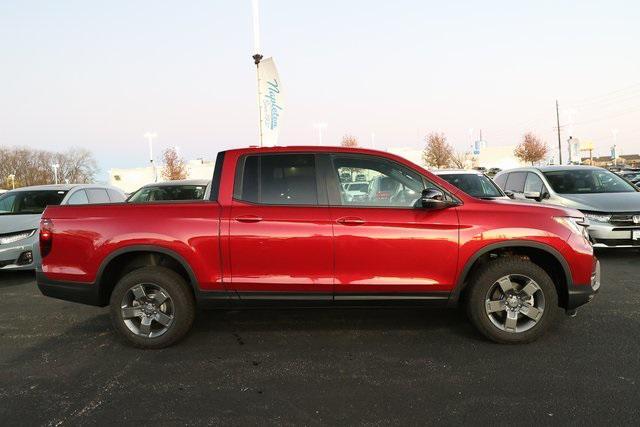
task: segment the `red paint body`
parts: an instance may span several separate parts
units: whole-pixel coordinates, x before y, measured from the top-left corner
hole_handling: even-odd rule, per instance
[[[227,151],[221,173],[218,201],[72,206],[51,206],[44,212],[43,219],[51,221],[52,246],[49,254],[43,259],[42,271],[49,280],[94,284],[101,267],[113,251],[136,245],[150,246],[167,249],[181,256],[193,271],[199,288],[203,291],[274,292],[340,294],[449,292],[454,289],[464,268],[480,250],[488,245],[515,240],[533,242],[551,248],[560,253],[570,268],[571,279],[574,284],[589,285],[594,264],[593,250],[586,239],[553,219],[564,216],[582,217],[579,212],[565,208],[515,203],[508,201],[485,201],[473,198],[423,169],[400,157],[378,151],[327,147],[271,147]],[[237,159],[244,154],[272,152],[346,152],[380,156],[402,164],[453,194],[462,202],[459,206],[436,210],[326,206],[312,207],[260,206],[232,200]]]

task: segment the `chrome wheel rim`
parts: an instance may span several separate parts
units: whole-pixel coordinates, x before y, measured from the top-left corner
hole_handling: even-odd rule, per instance
[[[532,329],[543,317],[545,306],[545,298],[541,288],[534,280],[524,275],[515,274],[502,277],[493,283],[486,295],[485,304],[485,312],[492,324],[500,330],[511,333],[521,333]]]
[[[141,283],[133,286],[125,293],[121,303],[121,311],[123,320],[128,329],[137,336],[148,338],[153,338],[161,336],[168,331],[174,322],[175,310],[173,302],[168,292],[159,285],[150,283]]]

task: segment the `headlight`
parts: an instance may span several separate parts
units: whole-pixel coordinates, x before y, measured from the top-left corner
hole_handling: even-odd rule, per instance
[[[607,223],[611,220],[611,215],[603,214],[589,213],[585,213],[585,217],[590,220],[596,222]]]
[[[557,222],[563,225],[571,230],[576,233],[582,235],[585,239],[589,240],[589,236],[587,230],[588,224],[586,223],[584,218],[568,217],[553,217]]]
[[[11,244],[28,238],[34,235],[36,230],[27,230],[29,231],[24,231],[10,234],[0,235],[0,245]]]

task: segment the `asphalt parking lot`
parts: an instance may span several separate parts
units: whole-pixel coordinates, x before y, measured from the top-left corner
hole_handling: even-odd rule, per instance
[[[193,332],[179,345],[159,351],[136,350],[123,344],[111,329],[107,310],[45,298],[38,293],[31,274],[3,272],[0,277],[0,424],[6,425],[70,425],[114,422],[146,424],[384,424],[538,423],[542,424],[593,423],[639,424],[640,416],[640,252],[611,252],[598,254],[603,262],[604,286],[594,302],[581,310],[576,318],[561,317],[558,325],[539,342],[521,346],[503,346],[487,342],[477,334],[461,312],[453,310],[397,309],[353,309],[212,311],[199,313]]]

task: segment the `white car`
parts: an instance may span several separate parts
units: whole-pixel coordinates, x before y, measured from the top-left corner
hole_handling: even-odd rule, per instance
[[[353,182],[343,184],[344,194],[346,201],[351,202],[363,200],[367,200],[369,193],[369,182]]]
[[[70,205],[124,202],[125,196],[121,190],[109,186],[90,184],[45,185],[20,188],[6,192],[0,196],[0,270],[34,270],[39,258],[37,249],[39,221],[43,211],[50,205]]]

